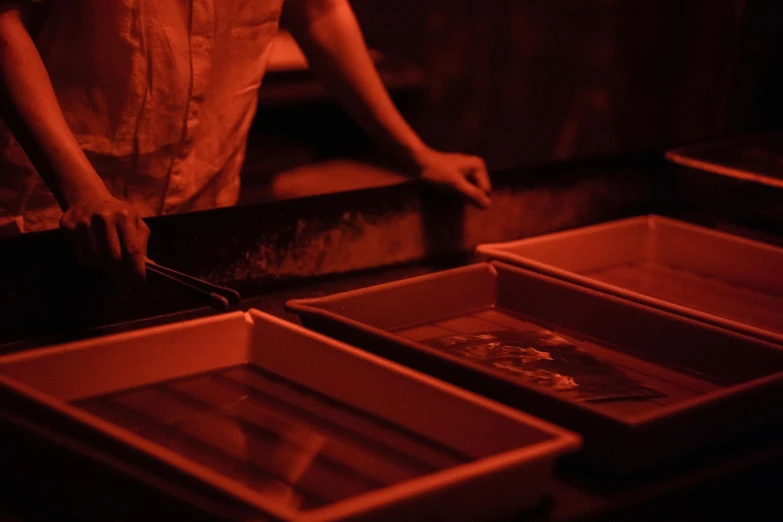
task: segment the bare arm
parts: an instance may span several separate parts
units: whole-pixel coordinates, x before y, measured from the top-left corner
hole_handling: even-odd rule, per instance
[[[25,23],[29,14],[13,9],[0,14],[0,86],[3,96],[3,117],[23,147],[39,173],[52,191],[61,207],[65,210],[84,193],[109,193],[80,148],[67,125],[54,93],[50,79]]]
[[[489,205],[490,182],[484,164],[480,158],[458,154],[441,153],[426,146],[397,110],[375,68],[354,14],[347,0],[287,0],[284,21],[301,46],[311,64],[348,112],[369,132],[401,160],[419,168],[422,178],[434,184],[449,187],[463,194],[479,205]]]
[[[31,8],[14,8],[0,12],[0,98],[2,109],[1,116],[12,131],[65,213],[60,224],[73,246],[76,254],[85,264],[96,265],[118,264],[125,257],[135,272],[142,277],[146,252],[146,226],[133,209],[125,203],[113,198],[79,146],[64,117],[45,67],[28,29],[32,14]]]

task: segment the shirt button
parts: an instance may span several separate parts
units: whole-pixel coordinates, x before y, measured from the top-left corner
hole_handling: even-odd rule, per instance
[[[198,36],[194,36],[196,37],[193,37],[193,45],[195,49],[200,50],[206,50],[209,46],[209,42],[206,38]]]

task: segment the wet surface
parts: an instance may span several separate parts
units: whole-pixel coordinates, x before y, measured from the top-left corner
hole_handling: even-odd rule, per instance
[[[77,401],[75,405],[233,479],[275,503],[296,510],[312,509],[463,463],[472,459],[435,442],[253,365],[243,365]]]

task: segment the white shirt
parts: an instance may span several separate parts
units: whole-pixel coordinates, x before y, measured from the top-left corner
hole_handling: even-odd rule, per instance
[[[132,202],[144,217],[231,205],[237,201],[248,130],[255,113],[257,96],[284,0],[49,0],[45,7],[50,10],[36,42],[69,127],[113,196]],[[26,232],[57,227],[61,212],[53,197],[7,129],[0,130],[0,225],[16,224]]]

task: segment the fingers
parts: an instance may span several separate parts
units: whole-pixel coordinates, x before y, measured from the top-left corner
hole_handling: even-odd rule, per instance
[[[491,184],[485,163],[481,158],[474,156],[462,156],[464,175],[457,183],[455,187],[460,192],[469,198],[470,201],[483,208],[487,208],[492,204],[489,195],[491,191]]]
[[[482,208],[488,208],[491,204],[491,200],[484,190],[483,190],[469,181],[465,178],[460,177],[452,187],[465,196],[472,203]]]
[[[119,222],[118,230],[125,261],[133,279],[139,282],[144,282],[146,275],[146,268],[145,264],[147,252],[147,246],[149,235],[149,229],[142,219],[137,215],[133,216],[129,216]]]
[[[82,265],[89,268],[97,268],[100,264],[100,257],[98,243],[93,232],[90,221],[87,216],[65,215],[61,221],[61,228],[78,262]]]
[[[79,263],[89,268],[98,269],[115,279],[122,281],[130,277],[137,281],[143,281],[145,277],[145,264],[149,231],[147,225],[131,207],[121,204],[113,204],[98,209],[82,208],[67,212],[60,221],[61,228]]]
[[[93,234],[96,240],[98,250],[98,254],[102,265],[107,267],[110,271],[116,271],[118,265],[122,259],[122,248],[117,230],[118,222],[122,217],[108,212],[94,215],[92,219],[92,224]]]
[[[492,189],[486,166],[483,160],[479,157],[452,153],[436,153],[431,161],[426,163],[421,173],[422,178],[431,184],[436,186],[447,187],[461,194],[472,203],[485,209],[491,205],[490,193]]]
[[[470,167],[471,169],[468,176],[477,186],[487,194],[491,193],[492,188],[487,168],[485,163],[481,158],[473,157],[470,160]]]

